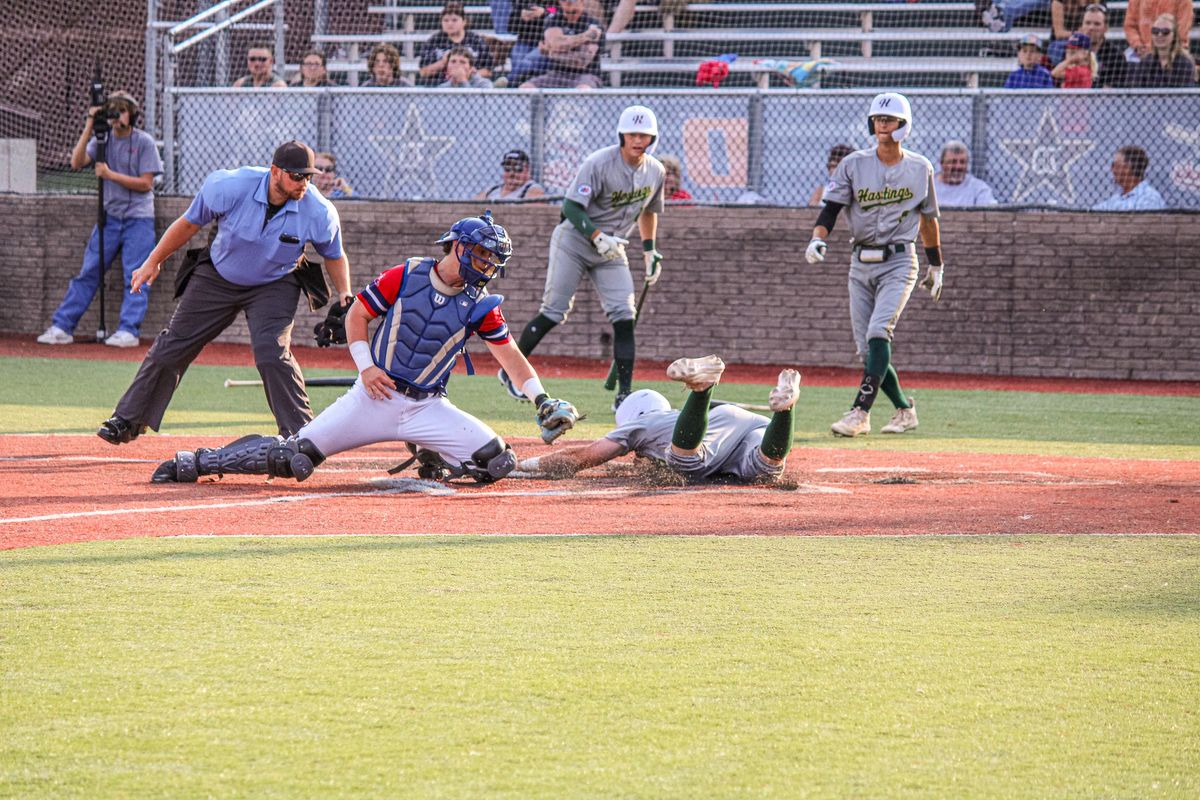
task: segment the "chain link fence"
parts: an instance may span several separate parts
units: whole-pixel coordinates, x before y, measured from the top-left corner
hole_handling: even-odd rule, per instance
[[[616,142],[615,124],[622,108],[635,103],[649,105],[659,117],[658,154],[672,154],[682,161],[682,186],[701,204],[752,203],[803,207],[826,178],[826,154],[841,142],[856,149],[873,146],[864,117],[873,92],[723,90],[703,93],[667,91],[530,92],[442,91],[334,88],[307,90],[178,89],[168,96],[174,136],[163,144],[168,167],[165,191],[192,194],[212,169],[267,163],[277,144],[294,136],[336,156],[339,172],[360,199],[467,200],[500,180],[502,154],[517,148],[531,155],[532,176],[553,196],[563,193],[583,159],[593,150]],[[1000,205],[1088,209],[1116,191],[1109,167],[1118,148],[1132,143],[1149,154],[1147,178],[1173,209],[1200,209],[1200,94],[1194,91],[1114,92],[1086,95],[1056,91],[910,91],[915,120],[905,146],[936,161],[946,141],[964,141],[972,154],[971,172],[991,186]]]

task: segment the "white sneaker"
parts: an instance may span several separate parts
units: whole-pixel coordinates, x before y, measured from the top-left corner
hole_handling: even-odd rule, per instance
[[[801,381],[801,374],[795,369],[786,369],[780,372],[776,387],[770,392],[768,404],[772,412],[778,412],[785,411],[793,407],[797,400]]]
[[[682,358],[675,361],[666,369],[667,376],[672,380],[683,382],[691,391],[703,391],[718,383],[725,368],[724,362],[717,355],[710,355],[694,359]]]
[[[831,430],[836,436],[853,437],[870,432],[870,413],[856,407],[851,409],[838,421],[831,425]]]
[[[910,396],[909,401],[912,407],[905,409],[906,408],[897,409],[889,423],[880,429],[880,433],[898,434],[918,427],[918,422],[917,415],[915,411],[915,403]]]
[[[131,348],[140,345],[140,339],[128,331],[124,330],[119,330],[106,339],[104,345],[121,348]]]
[[[36,341],[41,344],[52,345],[66,345],[74,343],[74,337],[53,324],[43,334],[38,337]]]

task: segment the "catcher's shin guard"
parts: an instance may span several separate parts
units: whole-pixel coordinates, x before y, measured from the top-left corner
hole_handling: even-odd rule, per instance
[[[504,477],[515,469],[517,460],[513,451],[501,438],[497,437],[473,453],[470,460],[463,462],[461,469],[480,483],[492,483]]]
[[[291,477],[301,482],[309,477],[317,466],[325,460],[324,454],[309,440],[295,437],[286,439],[276,436],[249,435],[218,449],[208,450],[198,450],[195,454],[195,475],[250,474],[263,474],[273,477]],[[182,482],[184,472],[180,468],[186,461],[176,457],[177,472]]]

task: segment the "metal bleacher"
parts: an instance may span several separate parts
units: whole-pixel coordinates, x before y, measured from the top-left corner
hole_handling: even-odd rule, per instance
[[[657,5],[636,5],[633,29],[608,34],[600,68],[612,86],[691,86],[700,64],[722,53],[736,53],[726,85],[767,87],[788,85],[780,74],[755,62],[759,59],[801,60],[823,58],[834,61],[824,66],[820,86],[832,87],[892,84],[900,73],[909,85],[963,87],[996,86],[1013,68],[1017,40],[1028,34],[1047,35],[1044,28],[1015,29],[1001,34],[988,31],[979,24],[975,2],[708,2],[688,4],[676,13],[662,13]],[[394,43],[402,51],[401,71],[413,75],[419,46],[435,29],[442,5],[369,5],[368,15],[384,21],[384,32],[369,34],[322,34],[311,37],[315,45],[348,51],[328,64],[331,71],[347,74],[351,85],[356,85],[358,74],[365,71],[364,51],[380,42]],[[490,15],[489,5],[465,5],[473,31],[495,42],[502,55],[515,36],[497,33],[477,24]],[[1109,39],[1125,40],[1121,24],[1127,0],[1109,2]]]

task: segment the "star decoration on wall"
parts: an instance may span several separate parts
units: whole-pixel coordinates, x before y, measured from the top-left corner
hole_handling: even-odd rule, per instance
[[[1096,147],[1095,140],[1076,138],[1065,138],[1060,131],[1056,115],[1056,106],[1048,105],[1043,112],[1036,131],[1029,139],[1001,139],[998,145],[1022,166],[1012,197],[1012,203],[1021,203],[1043,189],[1067,204],[1076,204],[1076,191],[1071,174],[1071,167]]]
[[[426,133],[420,109],[414,104],[409,104],[401,132],[395,135],[369,135],[367,138],[379,153],[385,163],[386,171],[383,184],[393,190],[396,197],[404,194],[415,200],[427,195],[436,195],[438,186],[437,163],[454,144],[457,138],[450,136],[434,136]]]

